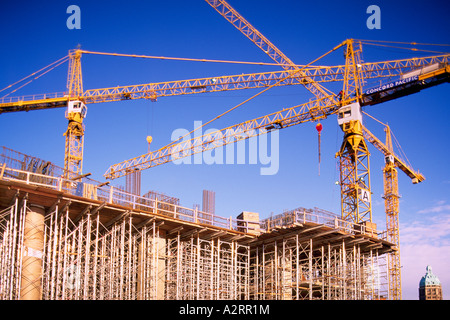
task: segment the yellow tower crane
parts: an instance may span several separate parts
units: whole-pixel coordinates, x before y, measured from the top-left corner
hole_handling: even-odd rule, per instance
[[[369,152],[362,133],[362,116],[360,102],[364,80],[360,69],[361,63],[360,54],[362,51],[361,43],[347,40],[345,50],[346,65],[343,84],[343,89],[340,94],[341,98],[341,107],[338,113],[338,123],[344,133],[344,140],[340,149],[336,156],[339,157],[341,197],[341,211],[343,219],[356,223],[372,223],[371,192],[370,181]]]
[[[384,193],[383,197],[385,202],[386,224],[387,241],[394,244],[394,251],[388,254],[388,269],[389,295],[392,300],[401,300],[402,295],[401,286],[400,240],[399,231],[399,200],[400,196],[398,190],[398,173],[396,168],[398,168],[411,178],[413,185],[425,181],[425,177],[419,172],[412,169],[410,165],[400,158],[394,153],[392,141],[391,131],[389,126],[382,123],[385,127],[386,137],[386,143],[384,144],[370,132],[367,128],[363,127],[363,134],[367,141],[373,144],[377,149],[383,153],[385,161],[385,165],[383,169],[383,179]]]
[[[85,104],[79,100],[83,93],[83,89],[81,65],[81,50],[73,50],[69,52],[69,68],[67,86],[69,99],[67,103],[66,117],[68,120],[68,125],[67,130],[64,134],[66,138],[65,147],[64,171],[67,179],[70,179],[82,175],[83,152],[84,142],[84,127],[83,120],[87,114],[87,108]]]

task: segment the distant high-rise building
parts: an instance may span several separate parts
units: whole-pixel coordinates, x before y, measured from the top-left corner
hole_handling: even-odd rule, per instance
[[[215,214],[215,192],[213,191],[207,190],[203,190],[202,209],[202,211],[212,214]]]
[[[441,282],[439,280],[437,276],[433,274],[431,266],[426,266],[426,275],[421,278],[419,286],[419,300],[441,300],[443,299]]]
[[[126,184],[125,188],[127,192],[137,195],[141,195],[141,172],[140,170],[136,170],[126,175]]]
[[[206,223],[212,221],[215,213],[215,192],[213,191],[207,190],[203,190],[202,205],[202,210],[205,214],[206,213],[204,217],[201,217],[204,219]]]

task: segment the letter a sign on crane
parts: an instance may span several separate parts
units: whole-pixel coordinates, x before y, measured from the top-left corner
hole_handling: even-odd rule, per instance
[[[371,199],[370,193],[369,190],[360,188],[362,189],[357,190],[360,192],[358,192],[360,200],[361,200],[367,203],[370,203]]]

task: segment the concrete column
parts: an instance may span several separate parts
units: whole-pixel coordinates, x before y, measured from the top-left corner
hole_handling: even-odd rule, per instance
[[[44,220],[45,210],[42,206],[30,204],[28,212],[26,213],[24,231],[23,254],[23,260],[21,278],[21,285],[20,300],[38,300],[42,299],[41,280],[42,282],[42,264],[44,244]]]

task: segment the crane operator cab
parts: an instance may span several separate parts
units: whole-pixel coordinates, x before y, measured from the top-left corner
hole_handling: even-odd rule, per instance
[[[338,123],[342,130],[345,131],[351,122],[358,120],[362,123],[362,115],[361,108],[359,102],[357,102],[341,107],[338,112]]]
[[[70,121],[76,121],[80,123],[81,123],[84,118],[86,117],[87,113],[87,108],[85,104],[81,101],[76,100],[74,101],[70,101],[68,102],[68,106],[66,112],[66,118]]]

